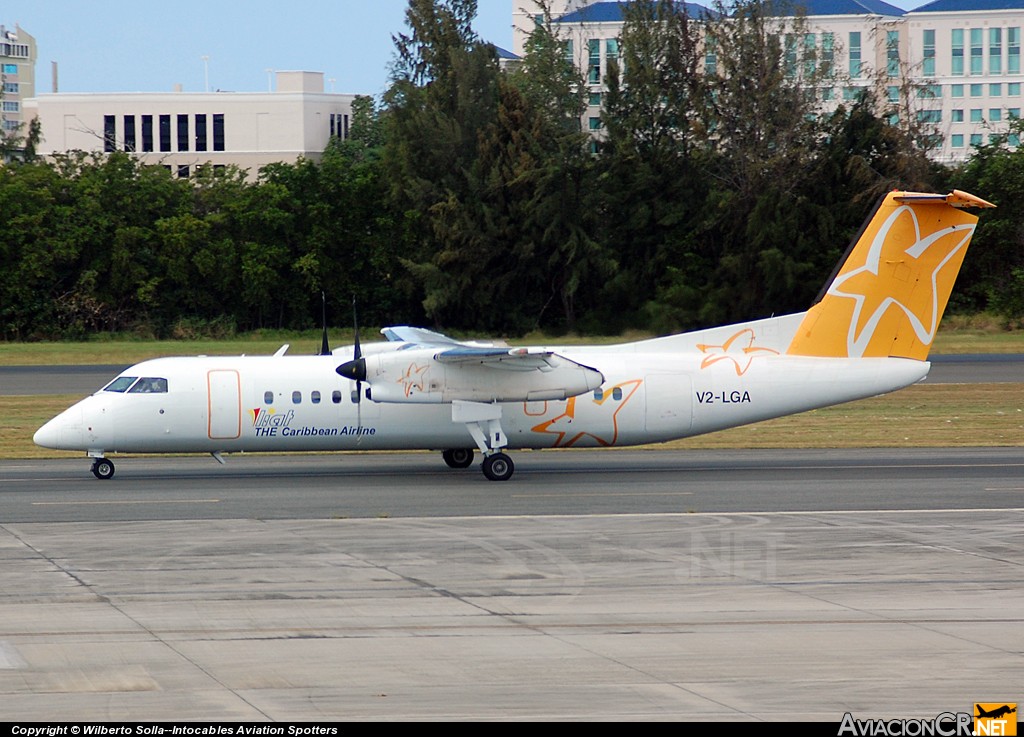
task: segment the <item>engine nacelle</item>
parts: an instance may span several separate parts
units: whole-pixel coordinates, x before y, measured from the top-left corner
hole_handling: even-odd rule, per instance
[[[605,379],[601,372],[550,352],[531,352],[525,349],[497,349],[493,350],[441,352],[434,346],[366,356],[364,381],[369,384],[369,396],[375,402],[398,403],[448,403],[458,400],[474,402],[506,402],[559,400],[589,392],[601,386]]]

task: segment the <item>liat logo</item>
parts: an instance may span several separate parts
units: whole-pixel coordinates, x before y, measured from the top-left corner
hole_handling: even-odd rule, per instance
[[[993,735],[1003,737],[1017,736],[1017,720],[1016,716],[1017,708],[1017,703],[974,703],[974,719],[973,736],[986,736]]]

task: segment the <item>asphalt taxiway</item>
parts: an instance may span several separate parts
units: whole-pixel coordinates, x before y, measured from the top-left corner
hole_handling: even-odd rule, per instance
[[[125,459],[108,483],[91,478],[85,460],[0,463],[0,720],[560,720],[817,720],[922,717],[971,709],[975,701],[1019,701],[1024,665],[1024,457],[1015,448],[939,451],[578,452],[517,454],[518,473],[509,483],[487,483],[475,468],[453,474],[432,454],[234,457],[225,468],[199,458]]]

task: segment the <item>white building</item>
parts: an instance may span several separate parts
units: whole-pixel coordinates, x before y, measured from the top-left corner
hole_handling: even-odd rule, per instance
[[[802,41],[831,57],[837,73],[835,88],[819,90],[827,107],[854,98],[863,87],[875,86],[881,97],[896,101],[904,88],[916,88],[912,114],[933,128],[937,136],[934,158],[950,164],[967,158],[971,147],[1007,135],[1008,121],[1021,115],[1021,29],[1024,25],[1024,0],[936,0],[906,12],[881,0],[795,0],[806,12],[809,33]],[[563,40],[590,85],[590,107],[583,123],[589,130],[599,130],[602,91],[609,58],[618,55],[623,23],[623,3],[591,0],[553,0],[549,3]],[[539,6],[532,0],[512,0],[515,53],[522,55],[528,34],[536,21]],[[687,2],[692,18],[704,12],[704,7]],[[1017,146],[1017,137],[1010,133],[1008,142]]]
[[[180,177],[190,176],[199,167],[236,165],[254,178],[260,167],[273,162],[290,162],[302,157],[318,160],[332,136],[348,138],[354,95],[325,93],[323,73],[304,71],[277,71],[274,92],[60,93],[39,95],[25,103],[26,109],[41,120],[42,137],[37,153],[45,156],[75,150],[100,152],[129,151],[146,163],[165,166]]]

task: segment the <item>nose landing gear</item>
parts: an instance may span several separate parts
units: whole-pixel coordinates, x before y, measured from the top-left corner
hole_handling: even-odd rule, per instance
[[[114,475],[115,469],[113,462],[105,458],[96,458],[93,463],[91,469],[92,472],[97,479],[105,480],[109,479]]]

